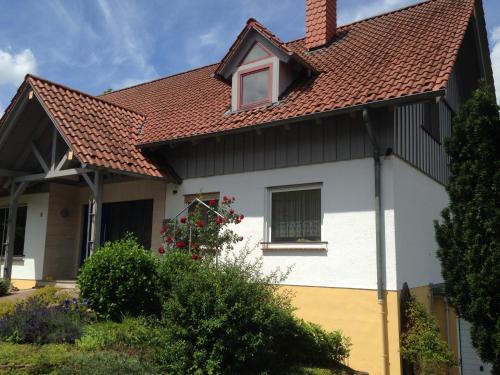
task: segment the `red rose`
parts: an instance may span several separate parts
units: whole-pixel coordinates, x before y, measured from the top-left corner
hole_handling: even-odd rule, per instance
[[[196,222],[196,226],[200,228],[203,228],[204,226],[204,222],[201,220],[199,220]]]
[[[183,248],[185,247],[185,243],[181,240],[179,240],[176,244],[177,248]]]
[[[165,253],[165,249],[163,247],[159,247],[158,249],[158,253],[160,254],[164,254]]]
[[[226,196],[224,196],[223,199],[224,202],[228,201],[230,199]]]
[[[216,224],[220,224],[219,225],[223,223],[223,218],[222,218],[219,216],[217,216],[215,222],[216,220]]]
[[[185,217],[181,217],[180,219],[180,223],[184,223],[183,224],[187,222],[187,218]]]
[[[217,201],[215,199],[211,199],[210,201],[209,199],[209,203],[208,201],[209,206],[215,206],[217,205]]]
[[[231,198],[232,202],[236,202],[234,201],[236,200],[234,196]]]
[[[239,217],[240,221],[244,219],[244,215],[242,213]]]
[[[193,249],[197,249],[199,246],[199,244],[197,243],[192,243],[191,248]]]
[[[166,228],[164,227],[162,227],[160,231],[160,234],[164,234],[166,232]]]
[[[198,260],[202,258],[197,254],[192,254],[192,259],[194,260]]]
[[[235,221],[236,224],[239,224],[241,221],[238,217]]]
[[[232,208],[230,211],[229,209],[229,214],[232,215],[234,215],[235,212]]]
[[[166,241],[169,245],[170,244],[174,241],[173,240],[172,236],[168,236],[166,239]]]

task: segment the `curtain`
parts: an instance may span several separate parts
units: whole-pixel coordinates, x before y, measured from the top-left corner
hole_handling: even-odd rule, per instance
[[[279,192],[272,193],[271,242],[296,242],[317,241],[321,240],[321,189],[312,189],[310,190]]]

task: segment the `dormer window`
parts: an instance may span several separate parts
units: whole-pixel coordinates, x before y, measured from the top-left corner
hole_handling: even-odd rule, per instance
[[[260,43],[256,42],[253,46],[252,48],[245,57],[240,65],[244,65],[247,64],[267,58],[272,56],[271,53],[266,50]]]
[[[251,109],[276,103],[280,100],[280,96],[297,80],[308,77],[316,71],[300,56],[282,42],[262,25],[253,19],[250,19],[236,41],[222,60],[214,73],[216,77],[231,85],[231,112]]]
[[[240,94],[239,101],[239,108],[242,109],[248,108],[272,102],[272,64],[263,67],[261,66],[244,71],[239,73],[240,78],[238,90]]]

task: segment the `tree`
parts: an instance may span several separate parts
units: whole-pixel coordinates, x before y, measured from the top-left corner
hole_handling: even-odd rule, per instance
[[[454,121],[452,136],[445,141],[445,148],[450,157],[450,178],[446,188],[450,198],[449,206],[442,211],[442,223],[435,222],[436,238],[439,246],[438,253],[445,282],[447,297],[460,316],[473,324],[471,332],[473,344],[483,360],[493,364],[494,373],[500,373],[500,123],[499,110],[492,90],[482,83],[462,108]]]

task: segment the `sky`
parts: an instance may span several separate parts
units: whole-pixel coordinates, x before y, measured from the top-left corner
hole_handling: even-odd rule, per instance
[[[10,102],[26,73],[32,73],[91,94],[99,94],[108,88],[118,89],[217,62],[223,57],[249,17],[256,18],[285,41],[301,38],[305,32],[305,0],[61,0],[0,0],[0,115]],[[338,23],[341,25],[419,2],[418,0],[338,0]],[[497,84],[497,97],[500,102],[500,0],[483,0],[485,11],[491,55]]]

